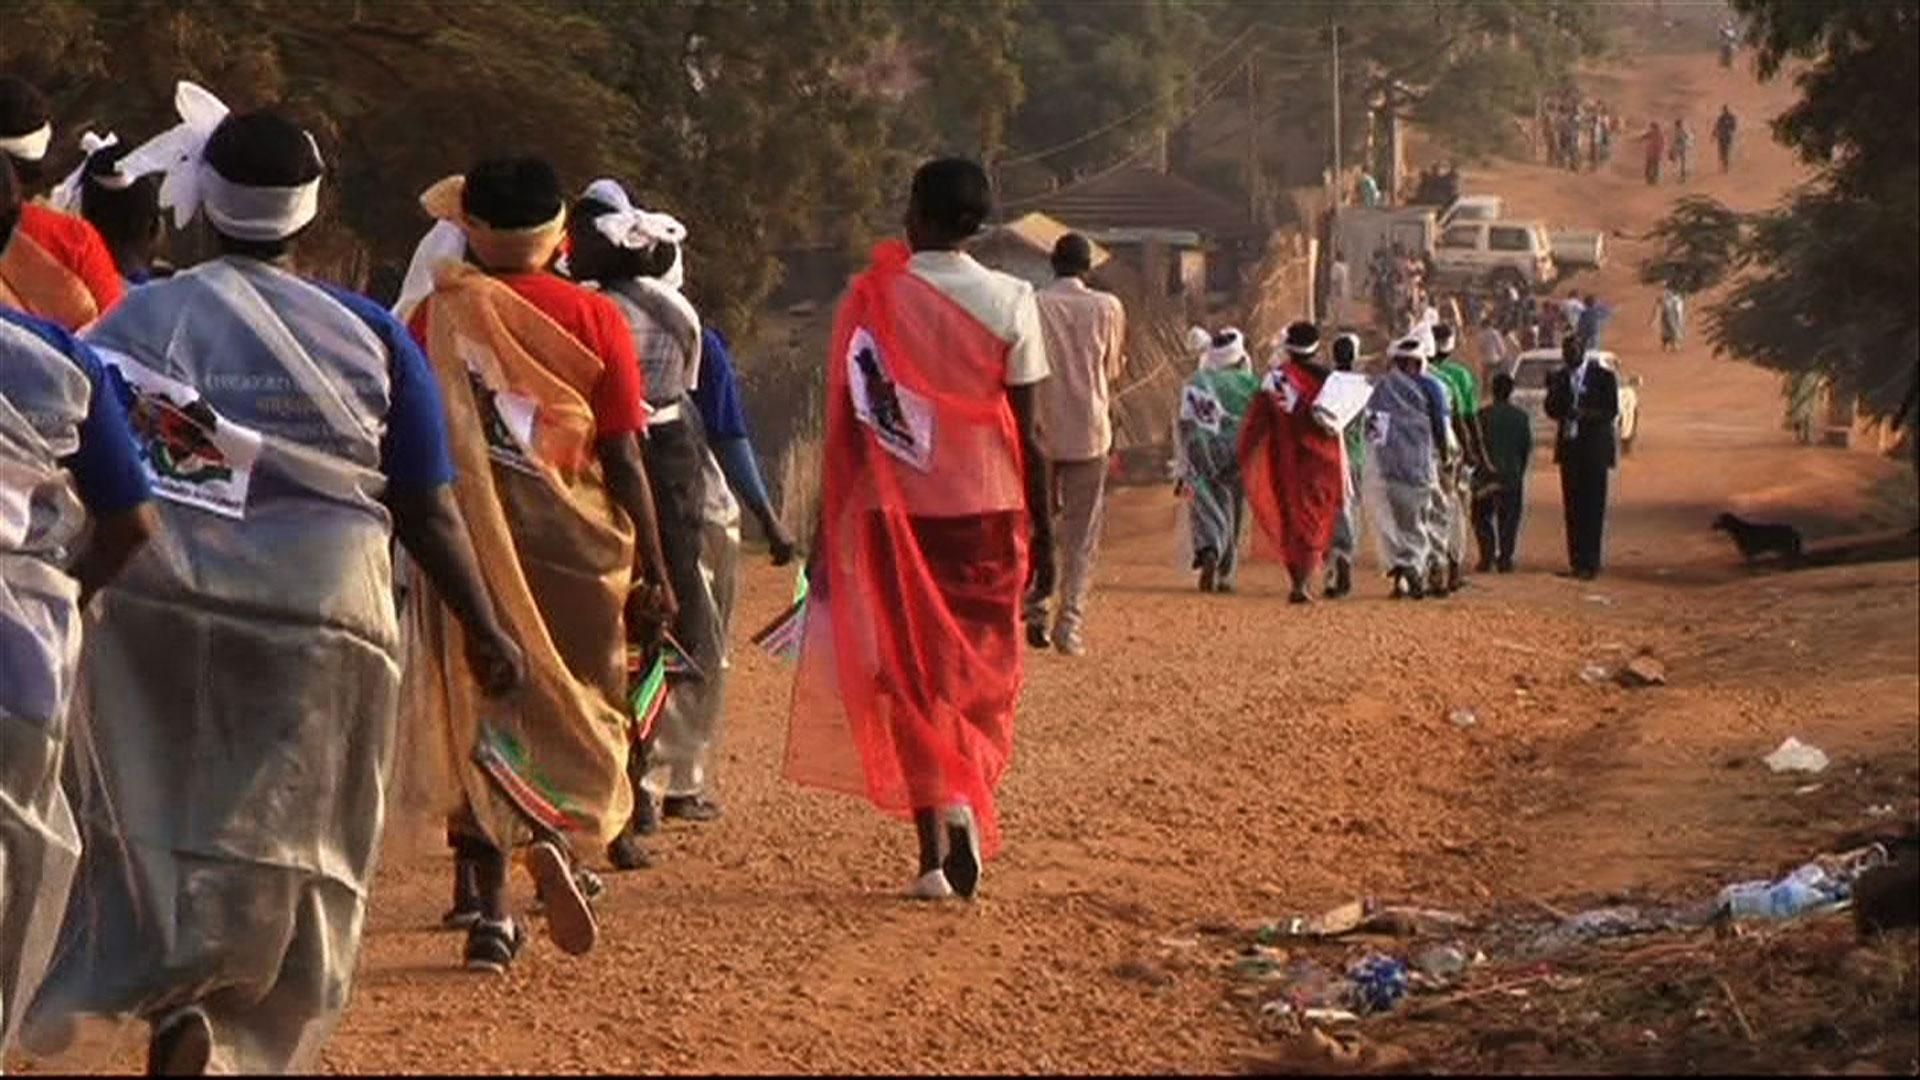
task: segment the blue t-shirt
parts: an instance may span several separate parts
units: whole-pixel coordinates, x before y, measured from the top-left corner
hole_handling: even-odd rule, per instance
[[[151,487],[136,446],[126,412],[125,391],[116,378],[110,381],[105,368],[93,351],[60,326],[7,309],[0,309],[0,318],[31,333],[68,358],[84,373],[91,387],[87,415],[78,429],[79,449],[60,463],[73,474],[78,495],[88,511],[96,516],[124,511],[151,499]]]
[[[708,438],[715,442],[747,438],[748,430],[726,341],[718,331],[709,327],[703,330],[702,357],[697,385],[693,393]]]
[[[455,476],[439,385],[423,352],[405,327],[387,310],[368,298],[326,282],[311,282],[358,316],[387,347],[390,357],[390,399],[382,445],[382,471],[391,483],[414,488],[433,488],[451,483]]]

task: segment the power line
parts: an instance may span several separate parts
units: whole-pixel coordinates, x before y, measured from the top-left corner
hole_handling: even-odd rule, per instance
[[[1035,151],[998,161],[995,165],[1002,167],[1035,161],[1075,147],[1109,132],[1145,114],[1151,110],[1185,93],[1190,87],[1182,86],[1152,99],[1121,117],[1057,144]],[[1224,58],[1257,28],[1256,24],[1247,27],[1211,58],[1196,68],[1196,72],[1206,70]]]

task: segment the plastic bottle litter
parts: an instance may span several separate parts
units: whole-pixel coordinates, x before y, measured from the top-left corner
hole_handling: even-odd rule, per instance
[[[1613,676],[1612,670],[1602,665],[1590,664],[1583,667],[1580,676],[1583,681],[1590,685],[1598,685],[1610,681]]]
[[[1817,773],[1825,770],[1830,763],[1827,755],[1818,748],[1790,736],[1783,741],[1774,751],[1761,760],[1775,773],[1788,772],[1802,772]]]
[[[1729,885],[1719,893],[1719,908],[1734,919],[1785,919],[1841,904],[1851,899],[1853,882],[1861,875],[1887,862],[1889,856],[1885,846],[1876,844],[1839,854],[1822,856],[1803,865],[1777,881],[1756,880]]]
[[[1434,946],[1421,950],[1413,959],[1413,966],[1420,974],[1431,980],[1442,983],[1450,982],[1464,973],[1469,966],[1471,961],[1465,950],[1456,945],[1447,944]]]
[[[1464,729],[1474,727],[1478,720],[1477,715],[1472,709],[1456,709],[1449,714],[1449,720],[1455,727]]]

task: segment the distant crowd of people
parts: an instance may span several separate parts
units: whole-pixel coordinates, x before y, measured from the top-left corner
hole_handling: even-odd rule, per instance
[[[1537,122],[1546,163],[1572,171],[1598,171],[1610,162],[1623,131],[1624,120],[1605,100],[1585,99],[1572,94],[1546,101]],[[1677,183],[1687,184],[1694,176],[1697,147],[1695,130],[1683,115],[1665,125],[1651,118],[1636,139],[1641,143],[1644,181],[1656,186],[1671,173]],[[1724,105],[1710,128],[1723,174],[1731,171],[1739,123],[1730,105]]]

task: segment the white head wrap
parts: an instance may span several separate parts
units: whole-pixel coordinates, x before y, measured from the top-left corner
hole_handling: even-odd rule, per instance
[[[103,137],[90,130],[81,135],[80,146],[83,153],[80,163],[50,192],[49,201],[54,208],[69,213],[79,213],[83,185],[86,181],[87,163],[95,152],[119,145],[117,134],[110,133]],[[121,174],[117,168],[114,172],[94,177],[93,182],[111,190],[121,190],[131,185],[135,177]]]
[[[1430,352],[1430,345],[1416,335],[1410,335],[1393,343],[1388,354],[1395,359],[1403,359],[1416,358],[1424,361]]]
[[[1186,340],[1189,351],[1197,354],[1205,352],[1211,346],[1212,334],[1202,326],[1191,326],[1187,333]]]
[[[1225,328],[1219,336],[1223,344],[1210,344],[1201,357],[1201,367],[1211,370],[1221,370],[1237,367],[1250,367],[1250,359],[1245,342],[1244,334],[1237,328]]]
[[[43,159],[50,145],[52,134],[51,122],[42,124],[39,128],[21,135],[0,138],[0,151],[16,159],[29,162],[36,162]]]
[[[215,95],[188,80],[177,82],[175,104],[182,122],[133,150],[120,161],[119,174],[133,179],[152,172],[165,172],[159,196],[160,207],[173,209],[176,227],[183,227],[204,207],[209,221],[222,233],[240,240],[269,241],[286,239],[310,223],[317,213],[319,178],[291,187],[240,185],[222,176],[204,161],[204,147],[230,110]],[[307,139],[318,158],[318,149],[309,132]]]
[[[613,208],[611,212],[599,215],[592,220],[596,230],[615,246],[630,250],[643,250],[659,243],[683,244],[687,235],[686,227],[670,214],[656,212],[635,206],[623,186],[613,179],[602,178],[589,185],[582,196]]]

